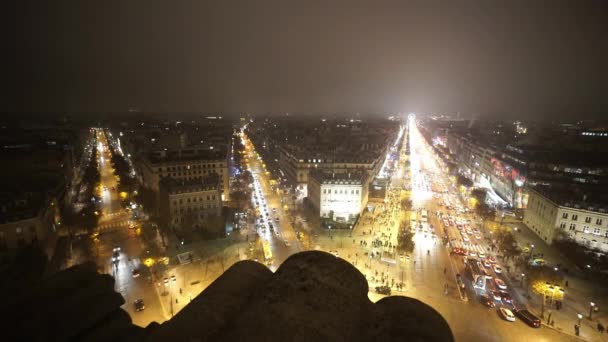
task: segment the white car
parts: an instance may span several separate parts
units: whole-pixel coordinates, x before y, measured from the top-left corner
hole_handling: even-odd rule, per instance
[[[504,307],[501,307],[499,310],[501,314],[506,320],[510,322],[514,322],[515,321],[515,317],[511,310],[508,309]]]
[[[495,264],[493,267],[495,273],[500,274],[502,273],[502,268],[498,265]]]
[[[498,278],[494,278],[494,282],[497,287],[502,290],[506,290],[507,288],[506,284],[500,279]]]
[[[463,234],[462,237],[465,242],[469,242],[471,240],[468,238],[469,237]]]
[[[476,257],[477,255],[478,254],[474,251],[469,251],[468,255],[472,257]]]

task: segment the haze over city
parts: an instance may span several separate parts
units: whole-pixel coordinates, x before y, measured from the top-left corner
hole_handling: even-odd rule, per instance
[[[3,80],[8,87],[0,96],[0,292],[4,294],[1,339],[8,341],[447,341],[605,341],[608,304],[608,3],[604,1],[199,1],[110,1],[99,2],[19,1],[6,13],[10,36]]]
[[[201,1],[107,1],[95,4],[69,1],[37,2],[19,1],[14,12],[14,62],[5,75],[8,93],[1,95],[0,110],[7,112],[52,112],[56,113],[121,112],[137,109],[143,112],[198,113],[410,113],[459,113],[496,118],[602,118],[607,109],[608,45],[606,38],[608,5],[602,1],[486,1],[427,2],[423,1],[236,1],[223,2]]]

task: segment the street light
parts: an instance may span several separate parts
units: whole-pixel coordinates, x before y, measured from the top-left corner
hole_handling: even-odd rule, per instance
[[[579,327],[581,325],[581,321],[583,317],[583,315],[579,313],[577,316],[578,316],[578,323]]]
[[[589,317],[588,317],[590,321],[592,318],[592,316],[593,310],[596,304],[594,302],[590,302],[589,313]]]
[[[521,282],[520,286],[524,287],[523,286],[523,283],[525,275],[525,273],[521,273]]]

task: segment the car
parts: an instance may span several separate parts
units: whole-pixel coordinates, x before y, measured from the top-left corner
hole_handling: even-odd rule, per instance
[[[478,240],[482,240],[482,236],[479,234],[475,234],[474,237]]]
[[[278,222],[279,222],[279,217],[275,217],[275,221]]]
[[[489,261],[489,262],[494,264],[495,262],[496,264],[496,260],[494,256],[490,256],[487,258]]]
[[[499,310],[500,313],[502,317],[506,320],[510,322],[514,322],[515,321],[515,317],[513,313],[510,309],[503,307],[502,306]]]
[[[290,246],[290,244],[288,240],[284,240],[285,245],[288,247]]]
[[[477,255],[478,254],[474,251],[470,251],[469,250],[468,255],[472,257],[476,257]]]
[[[171,277],[171,282],[175,283],[176,281],[176,277],[177,276],[173,275]]]
[[[497,301],[501,301],[502,299],[502,295],[501,297],[500,292],[495,290],[490,290],[492,291],[489,291],[493,299]]]
[[[140,276],[140,270],[138,269],[134,269],[132,272],[133,279],[134,278],[136,278]]]
[[[377,293],[383,294],[386,295],[391,295],[391,288],[388,286],[379,286],[375,288]]]
[[[119,247],[114,247],[113,250],[113,252],[120,252],[121,250],[121,248]]]
[[[338,251],[331,251],[331,250],[328,252],[336,257],[339,257],[339,255]]]
[[[484,305],[491,308],[495,307],[495,303],[493,299],[486,295],[480,295],[479,298],[480,302]]]
[[[502,272],[502,268],[498,265],[495,264],[493,267],[494,272],[498,274],[501,274]]]
[[[165,277],[163,280],[163,282],[165,286],[169,284],[169,278]]]
[[[509,304],[512,304],[512,299],[510,295],[507,292],[503,291],[499,291],[501,298],[502,301]]]
[[[485,268],[490,268],[492,264],[490,262],[488,259],[484,259],[483,262],[483,266],[487,267]]]
[[[507,285],[500,279],[498,278],[494,278],[494,282],[497,287],[502,290],[506,290],[507,289]]]
[[[489,271],[484,268],[483,267],[482,271],[484,274],[486,279],[492,279],[493,277],[490,273]]]
[[[145,309],[145,305],[143,299],[136,299],[138,300],[134,301],[134,305],[135,311],[139,312],[144,310]]]
[[[462,238],[465,242],[469,242],[471,240],[468,238],[469,237],[463,234]]]
[[[541,322],[539,318],[527,310],[525,309],[515,309],[514,311],[515,315],[523,321],[530,326],[534,328],[540,328],[541,324]]]
[[[462,255],[466,256],[467,254],[466,250],[458,247],[454,247],[452,250],[452,252],[453,254]]]
[[[272,211],[275,212],[276,212],[276,208],[272,208]]]
[[[118,251],[114,251],[112,257],[112,261],[116,263],[119,262],[120,258],[120,255]]]

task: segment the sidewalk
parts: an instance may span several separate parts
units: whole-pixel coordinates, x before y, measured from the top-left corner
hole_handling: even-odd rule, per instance
[[[581,321],[580,338],[591,341],[608,341],[608,334],[600,334],[597,329],[597,324],[600,323],[607,327],[608,321],[608,303],[607,298],[608,290],[594,284],[579,277],[580,272],[576,272],[573,264],[562,256],[556,249],[548,245],[521,222],[508,222],[509,226],[516,227],[518,232],[514,232],[514,236],[520,247],[529,246],[534,243],[534,253],[543,253],[547,264],[553,266],[560,264],[562,269],[568,270],[564,273],[564,281],[568,281],[568,286],[564,287],[565,294],[561,309],[557,311],[554,305],[546,302],[543,326],[574,336],[574,325],[579,323],[578,314],[584,315]],[[518,285],[516,289],[522,297],[527,298],[524,302],[528,304],[529,310],[540,316],[542,304],[540,296],[532,293],[528,297],[525,290]],[[590,305],[593,300],[599,310],[592,313],[592,320],[588,320]],[[520,270],[515,270],[515,266],[511,262],[512,276],[516,280]],[[554,323],[554,327],[548,324],[549,313]]]

